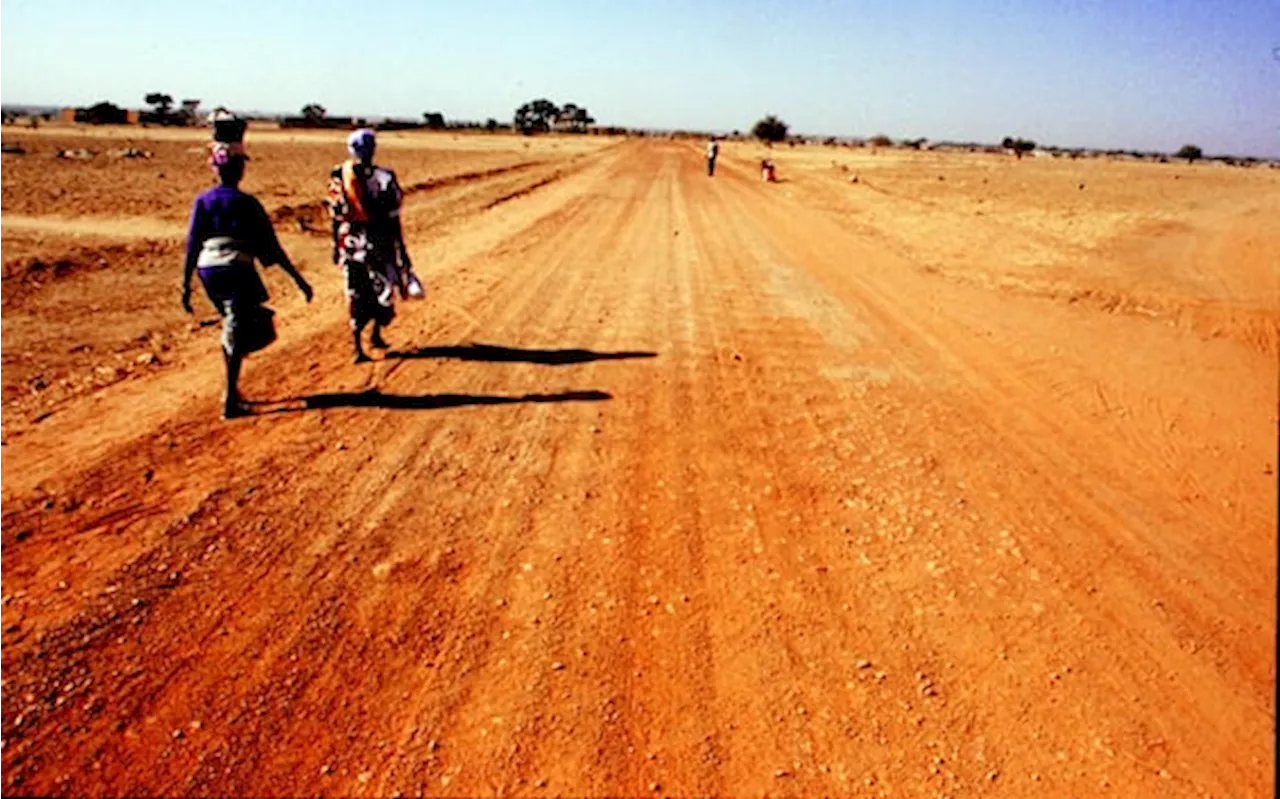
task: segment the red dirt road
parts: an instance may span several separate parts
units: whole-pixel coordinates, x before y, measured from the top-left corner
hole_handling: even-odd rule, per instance
[[[747,151],[729,149],[715,179],[707,179],[696,144],[636,140],[514,172],[498,171],[410,196],[406,227],[431,296],[401,307],[385,360],[351,365],[339,280],[321,238],[291,232],[284,240],[319,292],[311,307],[272,274],[281,341],[247,363],[244,389],[261,413],[229,424],[216,419],[221,372],[214,327],[189,330],[177,311],[178,257],[164,250],[165,273],[140,289],[174,331],[156,367],[62,398],[50,412],[7,407],[4,454],[4,791],[80,795],[501,795],[1270,796],[1273,769],[1276,599],[1276,334],[1275,268],[1280,242],[1256,220],[1280,206],[1280,182],[1226,199],[1181,233],[1199,247],[1150,255],[1159,234],[1102,249],[1052,242],[1066,258],[1050,283],[991,279],[995,264],[1051,245],[1045,227],[987,224],[873,172],[854,186],[782,154],[783,184],[760,184]],[[96,242],[104,223],[6,220],[6,233],[64,225]],[[937,253],[913,249],[907,206],[917,210]],[[120,240],[152,236],[172,213],[126,224]],[[1123,272],[1148,256],[1168,266],[1169,281]],[[1100,197],[1127,178],[1082,164]],[[60,352],[96,330],[82,321],[59,339]],[[6,389],[32,367],[5,357]],[[6,302],[27,296],[6,270]],[[1018,173],[1048,182],[1040,165]]]

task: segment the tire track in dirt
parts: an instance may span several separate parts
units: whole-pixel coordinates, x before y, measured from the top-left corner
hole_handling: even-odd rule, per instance
[[[285,307],[289,335],[250,366],[248,389],[276,399],[246,423],[213,424],[216,352],[116,392],[5,447],[36,472],[21,490],[6,482],[4,548],[22,595],[6,594],[5,777],[8,789],[41,793],[446,794],[987,793],[1263,793],[1266,778],[1259,732],[1267,719],[1265,625],[1247,619],[1275,575],[1252,577],[1217,558],[1199,558],[1207,573],[1248,593],[1235,599],[1191,570],[1210,537],[1230,535],[1226,517],[1195,509],[1167,528],[1182,540],[1150,550],[1169,497],[1110,464],[1127,456],[1145,463],[1142,426],[1103,446],[1068,400],[1088,394],[1085,368],[1016,359],[947,305],[971,295],[901,270],[899,261],[789,204],[732,168],[708,180],[697,154],[678,144],[640,141],[609,151],[533,194],[463,217],[422,197],[408,228],[431,299],[405,306],[389,336],[408,357],[350,366],[338,297]],[[369,388],[391,397],[510,397],[598,389],[612,400],[410,410],[356,404]],[[74,413],[127,419],[37,458]],[[1043,332],[1014,305],[996,331]],[[309,262],[326,255],[320,242],[299,235],[288,242]],[[1188,635],[1213,645],[1214,662],[1179,648]],[[62,507],[74,497],[100,497],[95,507]],[[319,390],[331,401],[305,408]]]
[[[284,619],[269,619],[267,623],[262,627],[263,631],[277,629],[281,627],[287,629],[295,625],[290,625],[287,617]],[[519,295],[512,295],[511,292],[520,290],[527,288],[527,284],[523,284],[517,273],[509,283],[509,287],[506,293],[509,297],[514,296],[518,299],[520,299]],[[285,563],[278,560],[289,552],[286,550],[275,557],[272,568],[266,570],[269,572],[284,570]],[[398,471],[404,472],[406,464],[402,463],[384,464],[384,468],[394,474]],[[244,738],[243,733],[235,737],[251,747],[248,751],[253,751],[252,746],[257,739],[252,737]],[[285,444],[285,449],[289,448],[287,444],[288,437],[277,435],[272,437],[276,439],[275,445]],[[196,696],[200,695],[200,691],[194,687],[189,691],[190,695]],[[272,445],[269,438],[265,443],[267,448],[259,451],[271,451]],[[379,436],[386,437],[386,434],[376,430],[372,431],[375,436]],[[542,266],[535,262],[531,264],[531,269],[538,269]],[[234,444],[229,441],[228,446],[238,447],[239,445]],[[372,485],[375,487],[378,481],[376,476]],[[297,353],[287,353],[288,355],[297,357]],[[357,509],[356,516],[358,517],[362,512]],[[232,586],[227,586],[229,592],[233,590]],[[280,355],[285,357],[286,353],[282,351]],[[327,448],[322,444],[321,449],[322,451]],[[369,470],[374,474],[377,470]],[[427,745],[424,740],[421,745]],[[411,473],[410,477],[416,476]],[[500,294],[491,296],[502,296]]]
[[[958,369],[968,384],[979,388],[984,400],[974,416],[987,415],[986,428],[1042,476],[1061,472],[1066,464],[1073,478],[1090,487],[1067,494],[1050,484],[1018,492],[1023,497],[1048,492],[1060,510],[1069,508],[1079,529],[1104,529],[1119,537],[1101,541],[1112,558],[1121,557],[1123,565],[1107,566],[1106,571],[1113,579],[1124,573],[1123,582],[1109,586],[1137,606],[1148,591],[1159,597],[1186,595],[1187,588],[1159,575],[1146,563],[1155,556],[1169,563],[1168,554],[1156,555],[1150,542],[1158,535],[1164,550],[1174,543],[1156,530],[1166,530],[1169,519],[1140,521],[1131,498],[1150,493],[1147,488],[1111,471],[1111,465],[1125,462],[1124,451],[1091,438],[1092,453],[1072,452],[1063,445],[1077,436],[1073,433],[1088,426],[1056,407],[1061,421],[1048,414],[1051,405],[1036,397],[1037,391],[1006,366],[1003,371],[992,370],[1003,358],[989,348],[974,347],[969,339],[926,332],[930,327],[941,328],[938,305],[919,301],[924,295],[901,276],[907,273],[877,267],[842,272],[838,277],[828,269],[816,273],[843,298],[872,309],[882,330],[899,326],[910,332],[907,338],[918,337],[915,348],[938,352],[952,351],[941,372]],[[1192,624],[1196,638],[1216,637],[1217,618],[1236,602],[1233,589],[1205,584],[1200,586],[1201,604],[1179,602],[1177,616],[1200,619]],[[853,242],[817,224],[802,245],[794,236],[785,239],[785,248],[801,263],[830,265],[841,262],[837,253],[849,253]],[[1158,645],[1167,649],[1160,655],[1160,671],[1198,673],[1198,681],[1229,685],[1184,652],[1176,652],[1181,644],[1167,637]],[[1221,544],[1208,544],[1230,535],[1232,528],[1225,525],[1209,536],[1184,534],[1192,531],[1183,527],[1181,569],[1185,575],[1197,557],[1203,560]],[[1265,663],[1257,657],[1262,653],[1251,648],[1220,655],[1220,663]],[[778,225],[776,215],[766,216],[761,203],[744,201],[743,211],[753,215],[763,230],[766,218],[774,221],[773,231],[786,230],[786,225]],[[1043,548],[1049,541],[1040,541],[1037,546],[1046,564],[1057,569],[1077,559],[1059,550],[1051,555]],[[1010,410],[1016,412],[1020,424],[1034,417],[1042,427],[1021,430],[1015,438],[1001,431],[1011,418]],[[1215,559],[1215,572],[1237,571],[1236,587],[1255,582],[1225,557]],[[1241,641],[1263,642],[1260,632],[1249,625],[1232,635]],[[1136,619],[1121,620],[1113,616],[1106,625],[1099,623],[1098,632],[1119,626],[1134,629]],[[1088,578],[1083,574],[1058,571],[1056,582],[1068,584]],[[1038,449],[1048,454],[1024,446],[1023,441],[1036,441]],[[1150,504],[1159,507],[1163,498],[1152,494]],[[1136,530],[1145,529],[1146,541],[1134,537]],[[1239,696],[1247,705],[1253,702],[1243,698],[1254,691],[1247,689]],[[1257,674],[1245,682],[1266,679],[1265,674]],[[848,292],[844,287],[858,286],[857,293]],[[1220,759],[1227,753],[1221,749],[1215,756]],[[1083,455],[1089,466],[1079,464]],[[1108,478],[1093,478],[1099,472]],[[919,313],[926,308],[932,316]]]

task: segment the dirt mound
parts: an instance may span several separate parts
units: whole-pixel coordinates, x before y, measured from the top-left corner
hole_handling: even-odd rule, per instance
[[[45,255],[5,259],[3,263],[4,294],[3,301],[5,308],[20,307],[31,292],[48,287],[51,282],[64,281],[91,272],[109,269],[132,271],[147,268],[160,259],[179,259],[183,250],[182,244],[168,241],[142,241],[98,246],[76,246],[55,255]]]

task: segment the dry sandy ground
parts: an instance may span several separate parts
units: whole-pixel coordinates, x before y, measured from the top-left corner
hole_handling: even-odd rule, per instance
[[[64,795],[729,795],[1261,797],[1271,795],[1275,712],[1277,352],[1280,172],[1213,167],[881,153],[814,147],[777,150],[782,183],[760,183],[756,146],[727,145],[716,178],[707,178],[697,142],[400,135],[381,154],[410,188],[405,223],[429,299],[401,306],[386,357],[370,365],[351,364],[340,282],[322,234],[306,233],[341,136],[251,133],[249,179],[318,294],[312,306],[269,270],[281,341],[246,364],[245,388],[259,414],[227,424],[217,418],[221,372],[215,315],[204,305],[193,320],[178,309],[182,220],[207,175],[190,134],[136,140],[154,159],[111,159],[126,134],[5,131],[31,151],[3,162],[3,790]],[[55,147],[98,148],[89,162],[54,160]]]

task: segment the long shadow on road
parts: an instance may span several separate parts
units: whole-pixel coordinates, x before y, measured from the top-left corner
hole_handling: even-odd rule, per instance
[[[467,361],[526,363],[546,365],[570,365],[605,360],[635,359],[656,357],[656,353],[644,351],[598,352],[585,349],[527,349],[475,343],[464,345],[426,347],[411,351],[392,351],[387,354],[386,358],[411,359],[454,359]]]
[[[575,391],[546,394],[531,394],[507,396],[498,395],[444,394],[409,395],[389,394],[373,389],[365,391],[312,394],[279,401],[251,403],[260,408],[255,414],[285,413],[319,409],[342,408],[376,408],[396,410],[428,410],[478,406],[536,403],[588,402],[612,400],[612,395],[598,390]]]
[[[612,400],[611,394],[596,390],[564,392],[552,394],[530,394],[515,396],[451,394],[405,395],[385,394],[375,389],[363,392],[316,394],[302,398],[306,408],[358,407],[415,410],[450,408],[467,406],[595,401]]]

